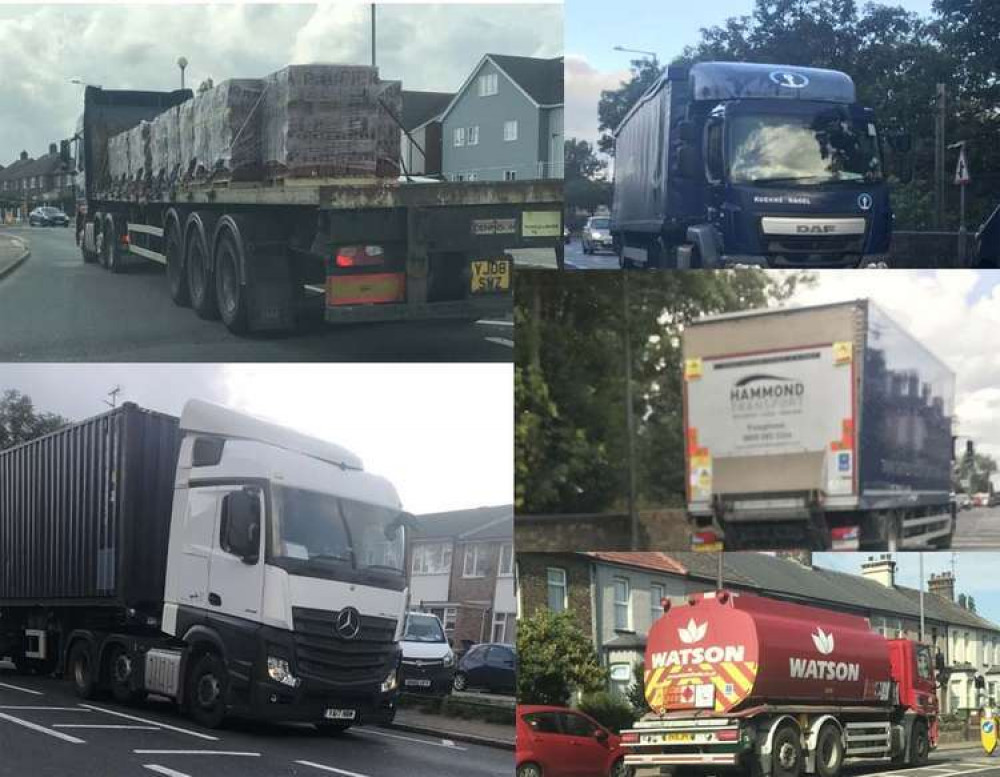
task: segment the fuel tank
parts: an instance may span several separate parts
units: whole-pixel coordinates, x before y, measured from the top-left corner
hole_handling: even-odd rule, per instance
[[[671,606],[649,631],[645,659],[645,696],[652,710],[658,713],[682,710],[730,711],[759,704],[891,705],[892,680],[888,640],[871,630],[865,618],[748,594],[720,591],[692,595],[686,604]]]

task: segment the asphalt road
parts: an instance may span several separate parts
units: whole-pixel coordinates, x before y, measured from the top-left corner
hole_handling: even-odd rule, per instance
[[[1000,506],[980,507],[959,511],[956,523],[956,530],[952,544],[953,549],[983,550],[1000,549]]]
[[[200,320],[190,309],[175,307],[168,294],[162,266],[133,257],[123,274],[114,276],[95,264],[85,265],[75,244],[72,229],[12,227],[4,231],[28,240],[32,257],[0,282],[0,361],[455,361],[511,361],[514,331],[511,320],[470,323],[449,321],[327,325],[318,318],[303,323],[297,332],[287,335],[240,338],[230,334],[220,322]]]
[[[169,702],[157,700],[127,707],[106,701],[82,704],[73,694],[68,682],[51,678],[21,677],[0,665],[0,777],[154,777],[269,777],[338,775],[352,777],[512,777],[514,760],[512,751],[460,743],[376,727],[360,727],[336,736],[321,735],[310,726],[234,722],[219,730],[204,730],[175,711]]]
[[[960,750],[943,749],[931,753],[928,765],[924,767],[899,769],[887,768],[885,764],[880,762],[876,763],[846,766],[842,773],[846,777],[960,777],[967,774],[975,774],[979,777],[1000,777],[1000,756],[987,757],[982,749],[974,745]]]
[[[610,253],[584,254],[580,240],[574,237],[571,242],[565,246],[565,263],[566,269],[594,270],[620,270],[619,261],[617,255]]]

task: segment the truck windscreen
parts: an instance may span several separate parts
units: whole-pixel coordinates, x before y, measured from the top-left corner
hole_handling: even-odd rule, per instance
[[[812,114],[736,114],[728,119],[728,156],[730,181],[734,183],[813,185],[835,182],[873,183],[883,179],[876,130],[873,123],[852,118],[844,108],[821,108]]]
[[[355,579],[356,574],[378,573],[394,577],[403,577],[404,531],[398,523],[399,510],[341,498],[328,494],[302,489],[281,486],[274,488],[275,509],[270,538],[270,559],[292,572],[336,579]]]

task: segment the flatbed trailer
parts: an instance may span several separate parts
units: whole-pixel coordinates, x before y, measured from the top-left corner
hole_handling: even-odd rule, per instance
[[[511,182],[415,182],[391,179],[264,178],[250,182],[218,178],[201,181],[146,182],[126,190],[110,184],[102,169],[89,170],[88,124],[100,127],[93,135],[109,134],[115,111],[128,110],[116,130],[152,116],[182,101],[185,93],[113,92],[88,87],[77,164],[85,179],[77,214],[77,234],[84,262],[96,262],[112,272],[120,272],[127,256],[137,256],[165,265],[171,297],[178,305],[190,305],[201,318],[220,318],[233,332],[292,329],[298,311],[321,302],[330,323],[446,318],[471,320],[509,315],[512,309],[513,249],[552,248],[559,257],[562,251],[562,182],[558,180]]]

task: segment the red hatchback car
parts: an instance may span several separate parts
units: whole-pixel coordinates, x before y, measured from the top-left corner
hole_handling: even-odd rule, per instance
[[[627,777],[629,770],[623,764],[624,751],[621,746],[620,738],[582,712],[562,707],[549,706],[519,705],[517,709],[516,732],[517,739],[516,766],[516,777]]]

